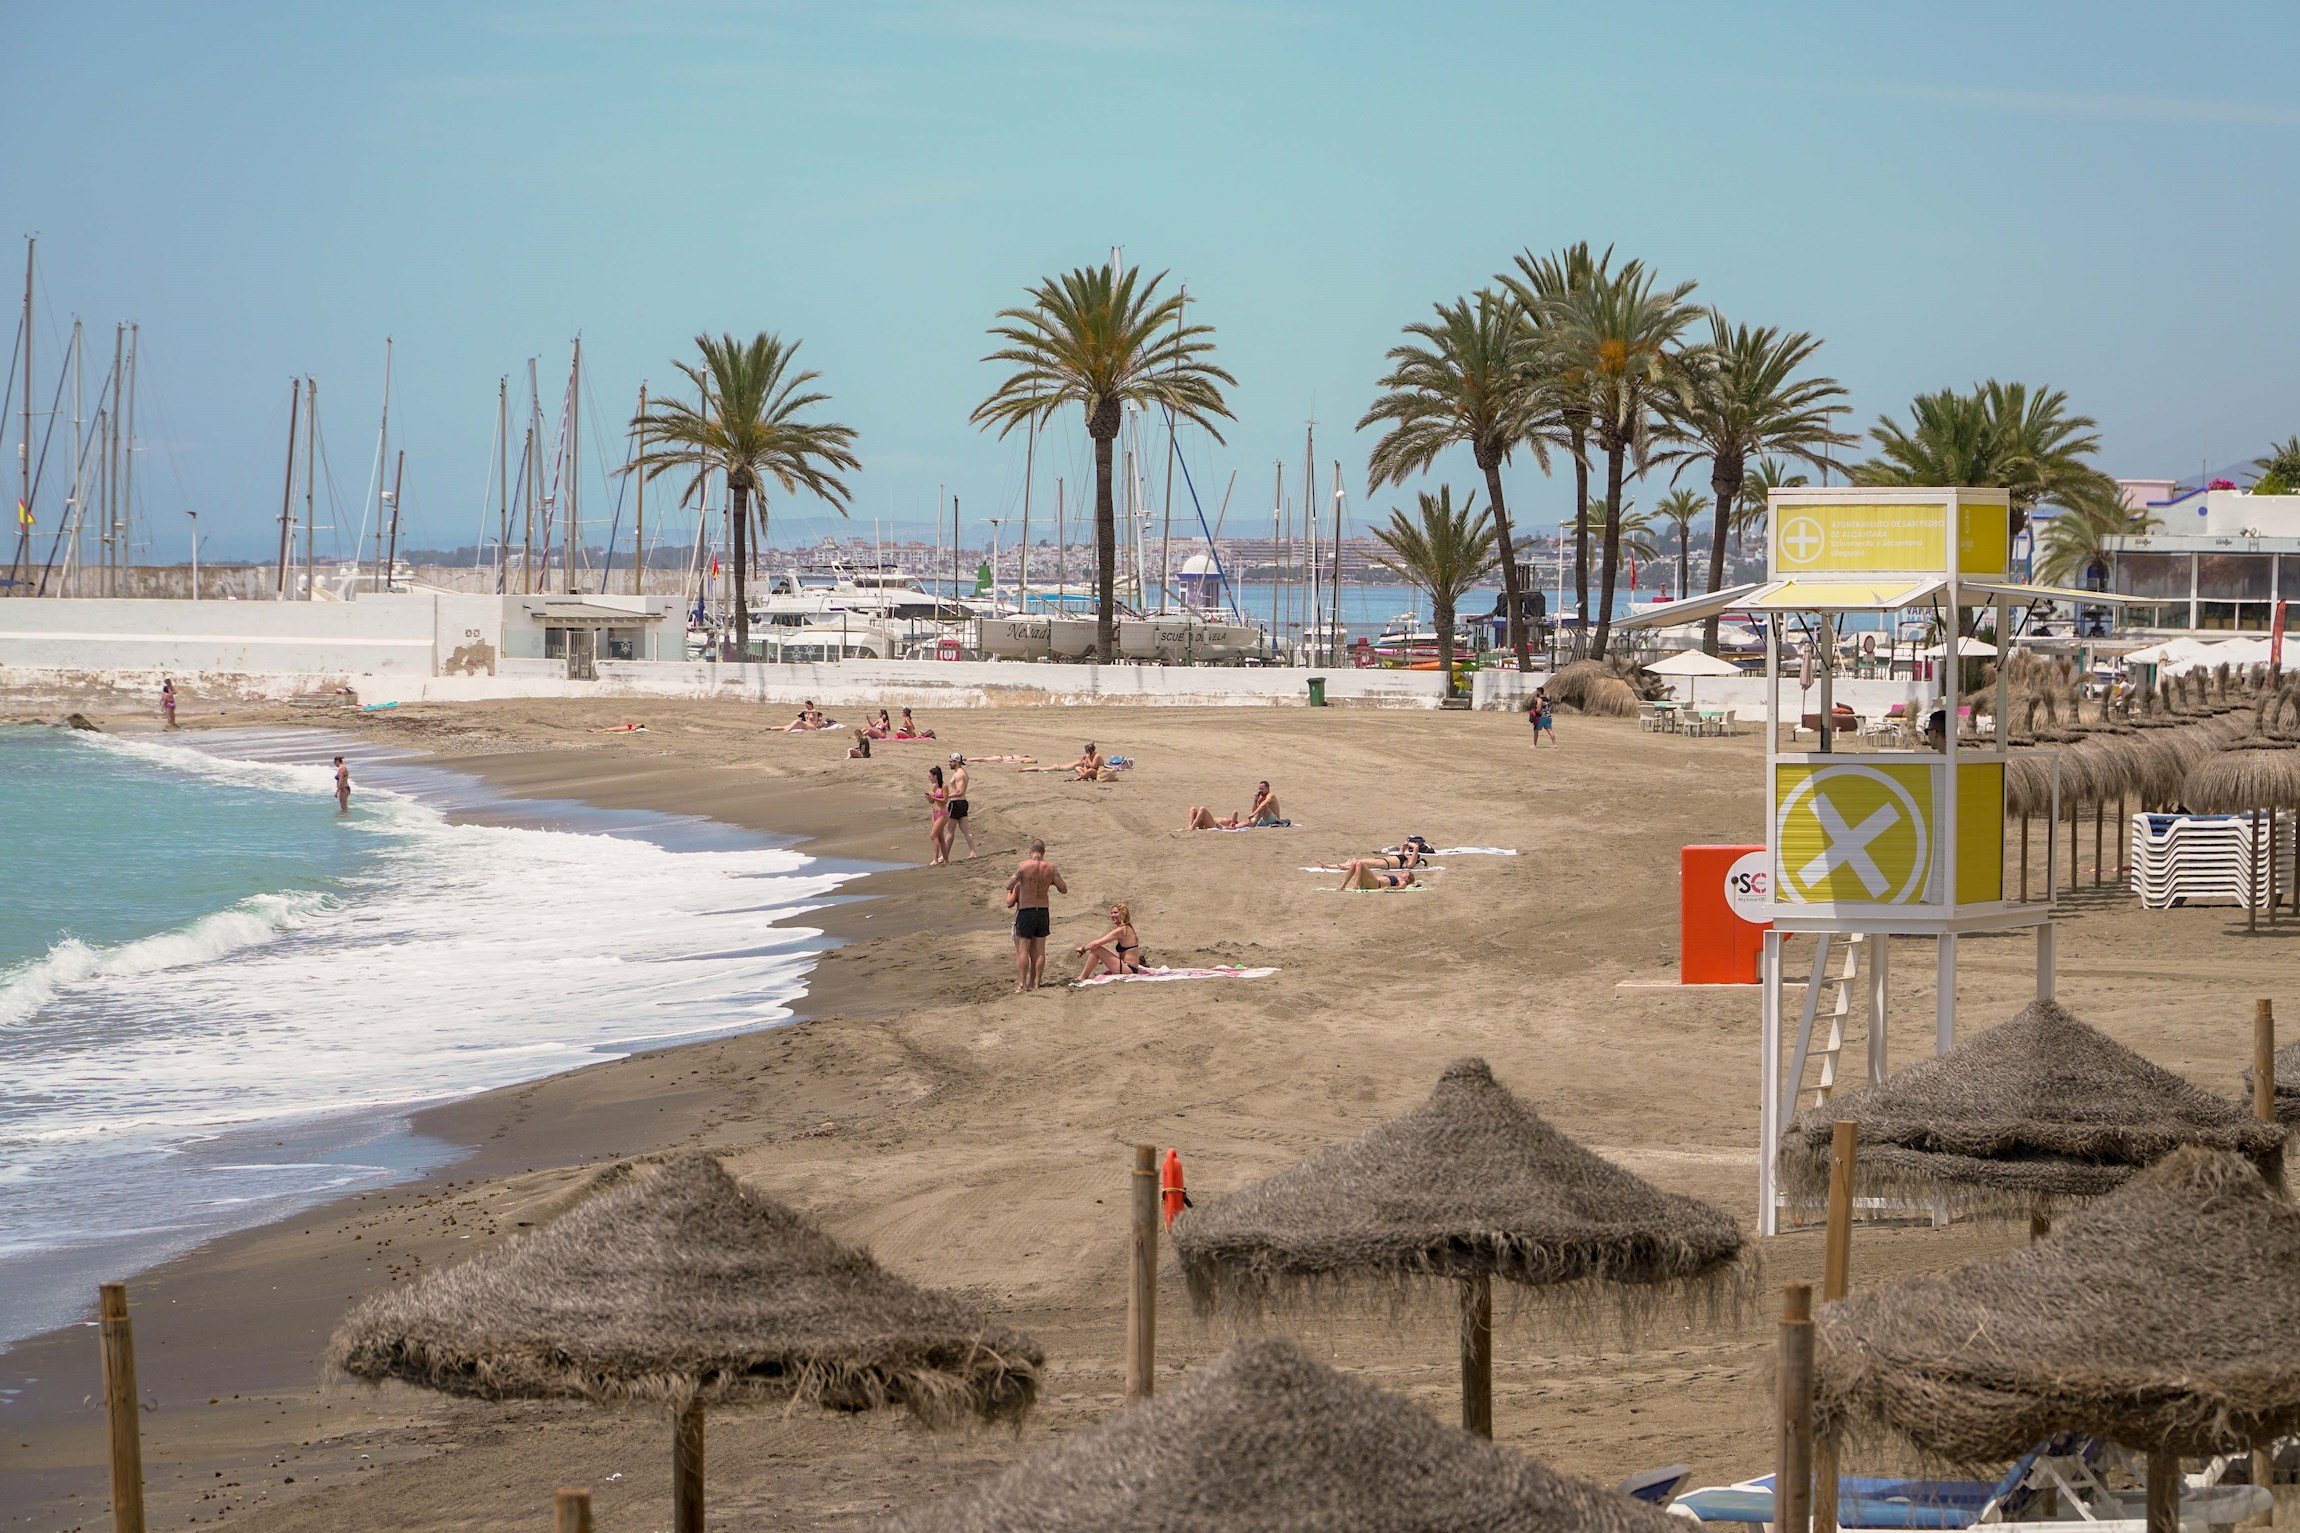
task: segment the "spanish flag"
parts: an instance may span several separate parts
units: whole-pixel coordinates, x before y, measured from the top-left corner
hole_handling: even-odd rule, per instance
[[[31,528],[35,523],[34,517],[28,505],[20,499],[18,507],[19,525],[27,529]]]

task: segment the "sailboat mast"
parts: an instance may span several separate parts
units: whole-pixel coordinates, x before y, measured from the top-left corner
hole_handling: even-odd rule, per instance
[[[1057,563],[1056,582],[1057,590],[1055,608],[1058,615],[1065,610],[1067,571],[1066,503],[1065,498],[1066,482],[1064,476],[1057,476]]]
[[[73,430],[73,466],[70,511],[70,531],[65,550],[66,569],[58,587],[59,594],[78,594],[80,569],[83,561],[81,544],[84,509],[85,444],[83,430],[84,384],[84,333],[82,323],[75,315],[71,341],[74,399]]]
[[[128,322],[128,338],[125,415],[122,424],[119,554],[124,574],[132,559],[133,499],[133,455],[135,451],[135,412],[138,376],[140,369],[140,323]]]
[[[1039,420],[1034,414],[1030,419],[1026,445],[1026,464],[1022,514],[1022,542],[1019,567],[1018,606],[1023,615],[1028,613],[1029,580],[1029,538],[1035,443]]]
[[[381,569],[379,589],[389,592],[396,563],[396,552],[399,527],[404,470],[404,448],[397,450],[391,499],[390,532],[387,552]]]
[[[534,548],[536,497],[536,433],[532,423],[525,432],[521,473],[523,504],[523,544],[520,568],[520,594],[532,594],[532,568]]]
[[[12,578],[18,577],[29,553],[32,519],[32,456],[30,450],[33,378],[33,345],[34,257],[37,237],[27,237],[22,329],[23,392],[20,455],[21,488],[18,518],[18,551],[12,566]]]
[[[306,376],[305,439],[304,465],[306,474],[304,527],[305,533],[305,600],[316,600],[316,454],[314,450],[316,438],[317,392],[316,378]]]
[[[380,591],[385,577],[382,568],[384,533],[382,509],[382,473],[388,452],[388,423],[393,353],[393,340],[387,335],[383,393],[374,479],[375,485],[375,545],[378,570],[376,590]]]
[[[539,497],[540,462],[539,455],[542,440],[537,359],[531,356],[528,365],[530,388],[531,417],[528,452],[528,525],[522,563],[522,594],[535,594],[534,554],[535,514]]]
[[[1314,481],[1314,419],[1306,424],[1303,494],[1304,523],[1307,549],[1306,557],[1309,599],[1304,610],[1304,637],[1309,643],[1314,663],[1326,664],[1322,634],[1313,639],[1322,605],[1321,568],[1318,544],[1317,500]]]
[[[499,375],[499,399],[497,445],[498,469],[498,535],[495,590],[499,595],[505,591],[508,560],[507,551],[509,513],[508,416],[508,375]]]
[[[1172,485],[1178,448],[1178,418],[1170,404],[1167,408],[1169,431],[1169,447],[1163,491],[1163,516],[1160,571],[1161,609],[1172,609],[1171,527],[1172,517]],[[1178,372],[1188,294],[1187,284],[1183,282],[1178,289],[1178,304],[1176,316],[1176,351],[1173,370]]]
[[[115,597],[121,594],[120,559],[118,545],[119,513],[119,461],[120,457],[119,422],[122,380],[124,373],[126,324],[118,321],[115,328],[115,356],[111,379],[111,406],[106,417],[105,438],[105,515],[103,545],[105,571],[104,594]]]
[[[577,589],[577,566],[579,530],[579,493],[580,471],[579,438],[581,342],[579,336],[574,339],[569,383],[565,443],[566,476],[564,493],[563,572],[567,594],[574,594]]]
[[[644,500],[647,477],[642,466],[636,473],[636,499],[632,593],[642,597],[646,555],[644,509]],[[644,380],[639,388],[637,418],[643,422],[647,407],[647,390]],[[644,454],[644,430],[641,426],[635,444],[634,466]]]
[[[291,411],[288,434],[282,504],[275,599],[285,599],[291,544],[297,436],[300,424],[301,380],[291,380]]]
[[[1330,631],[1335,649],[1331,663],[1340,663],[1343,630],[1341,621],[1342,543],[1342,530],[1344,495],[1340,463],[1335,459],[1333,466],[1333,492],[1334,512],[1332,546],[1333,570],[1331,592],[1331,607],[1332,619]]]

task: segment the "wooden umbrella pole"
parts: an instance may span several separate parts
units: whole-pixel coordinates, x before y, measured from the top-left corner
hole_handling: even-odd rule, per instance
[[[1489,1440],[1493,1437],[1492,1378],[1491,1277],[1482,1272],[1460,1280],[1460,1346],[1462,1403],[1462,1426],[1466,1431]]]
[[[2248,870],[2253,876],[2251,881],[2253,886],[2247,893],[2247,933],[2256,932],[2259,896],[2258,858],[2260,834],[2260,817],[2258,809],[2250,811],[2251,836],[2247,850]]]
[[[1130,1275],[1126,1356],[1126,1401],[1130,1403],[1150,1397],[1154,1391],[1156,1286],[1159,1194],[1154,1145],[1136,1145],[1131,1198]]]
[[[2159,1450],[2147,1454],[2146,1481],[2146,1533],[2179,1533],[2179,1505],[2181,1481],[2180,1459],[2177,1454]]]
[[[554,1498],[554,1533],[592,1533],[591,1500],[588,1488],[562,1488],[556,1491]]]
[[[673,1448],[673,1533],[703,1533],[705,1525],[705,1408],[698,1402],[688,1402],[675,1416]]]
[[[1841,1301],[1849,1291],[1850,1242],[1859,1127],[1849,1120],[1833,1123],[1821,1303]],[[1837,1528],[1839,1470],[1835,1441],[1814,1444],[1813,1457],[1812,1521],[1814,1533],[1834,1533]]]
[[[2255,1004],[2253,1047],[2253,1109],[2255,1117],[2264,1124],[2277,1122],[2275,1066],[2276,1036],[2273,1000],[2259,997]],[[2273,1453],[2270,1449],[2254,1448],[2251,1457],[2252,1483],[2273,1490]],[[2268,1527],[2274,1524],[2274,1509],[2272,1503],[2270,1509],[2250,1522],[2251,1527]]]
[[[1775,1481],[1775,1533],[1807,1533],[1811,1525],[1814,1428],[1812,1288],[1808,1282],[1787,1283],[1783,1318],[1779,1328],[1777,1465]]]
[[[2095,858],[2096,862],[2094,883],[2096,887],[2105,882],[2105,834],[2105,800],[2095,803]]]
[[[2021,819],[2020,852],[2020,896],[2022,903],[2028,903],[2030,896],[2030,828],[2032,816],[2024,813]]]
[[[124,1283],[100,1284],[99,1309],[103,1383],[109,1429],[110,1485],[114,1533],[145,1533],[140,1453],[140,1429],[133,1341]]]

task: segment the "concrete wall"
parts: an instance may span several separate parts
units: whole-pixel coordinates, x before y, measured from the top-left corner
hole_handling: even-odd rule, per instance
[[[354,602],[173,601],[128,598],[0,601],[0,667],[84,671],[252,674],[290,673],[348,677],[381,675],[430,676],[448,656],[461,652],[460,669],[492,670],[501,644],[502,598],[429,594],[365,595]]]

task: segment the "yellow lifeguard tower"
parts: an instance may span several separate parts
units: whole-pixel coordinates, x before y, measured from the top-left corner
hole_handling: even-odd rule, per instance
[[[1782,1128],[1796,1110],[1823,992],[1832,982],[1858,994],[1868,1042],[1867,1079],[1884,1079],[1891,937],[1926,937],[1937,943],[1936,1053],[1955,1041],[1957,940],[1965,934],[2035,929],[2037,995],[2053,995],[2054,932],[2048,905],[2007,899],[2004,850],[2008,683],[2000,666],[1986,732],[1972,730],[1962,686],[1965,656],[1994,651],[1962,636],[1980,610],[1993,610],[1996,645],[2010,644],[2014,613],[2044,599],[2095,602],[2097,595],[2011,581],[2010,499],[2003,489],[1777,489],[1768,496],[1768,580],[1637,614],[1623,628],[1676,627],[1729,611],[1761,618],[1765,633],[1769,884],[1762,966],[1760,1234],[1779,1232],[1773,1160]],[[1912,678],[1907,715],[1897,727],[1848,735],[1838,728],[1832,677],[1846,613],[1927,613],[1943,636],[1934,691]],[[1784,938],[1812,934],[1816,946],[1793,1037],[1786,1036]],[[1785,638],[1811,657],[1818,707],[1783,709]],[[1829,962],[1838,943],[1856,951],[1834,975]],[[1841,1016],[1827,1048],[1843,1040]]]

